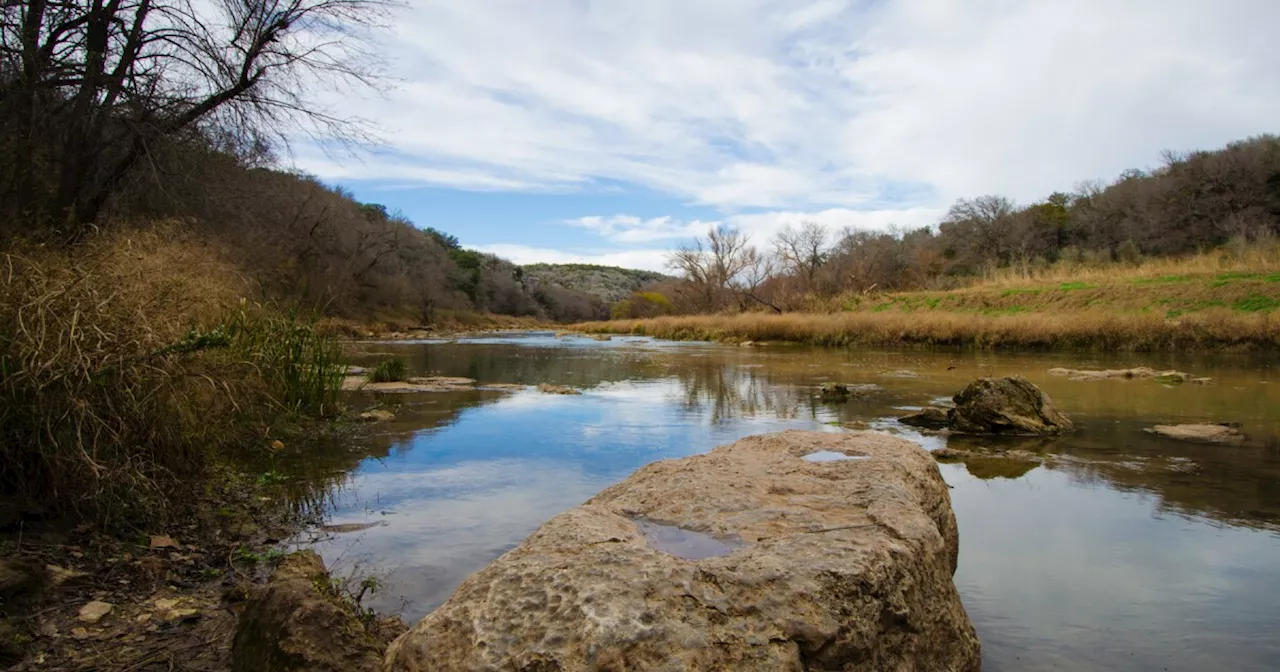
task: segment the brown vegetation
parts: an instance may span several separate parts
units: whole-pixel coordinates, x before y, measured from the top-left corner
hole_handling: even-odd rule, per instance
[[[1071,193],[1055,193],[1024,208],[997,194],[957,201],[936,226],[907,231],[877,232],[850,230],[835,233],[814,222],[784,229],[763,249],[747,243],[740,231],[718,226],[704,238],[671,253],[670,265],[684,281],[647,289],[664,293],[679,313],[711,313],[729,310],[824,311],[847,309],[853,298],[891,292],[961,290],[983,283],[1013,287],[1044,281],[1077,282],[1126,276],[1128,267],[1140,276],[1277,270],[1276,240],[1280,235],[1280,136],[1261,136],[1214,151],[1167,155],[1164,165],[1151,171],[1128,171],[1110,184],[1086,183]]]
[[[663,317],[646,320],[625,320],[577,325],[588,333],[626,333],[678,340],[779,341],[828,346],[895,346],[899,345],[972,346],[987,348],[1094,349],[1098,350],[1261,349],[1280,347],[1280,324],[1267,315],[1212,312],[1172,322],[1156,315],[1118,315],[1103,309],[1056,315],[1015,315],[997,316],[951,313],[859,313],[770,315],[761,313],[726,315]]]
[[[220,451],[267,445],[269,439],[255,431],[257,421],[292,412],[331,413],[341,373],[334,344],[318,336],[307,324],[242,300],[245,284],[220,250],[172,226],[101,235],[69,250],[18,246],[0,256],[0,465],[0,496],[15,497],[27,506],[112,525],[165,518],[172,511],[172,483],[202,474]]]
[[[1266,349],[1280,345],[1280,322],[1273,313],[1280,308],[1280,245],[1254,246],[1242,252],[1226,248],[1181,259],[1153,259],[1135,265],[1113,264],[1095,267],[1050,266],[1038,275],[1017,275],[1008,270],[987,282],[959,290],[886,293],[873,292],[809,298],[807,311],[777,315],[755,313],[668,317],[645,320],[626,320],[578,325],[587,332],[630,333],[677,339],[748,341],[786,341],[825,345],[948,345],[952,346],[1158,350],[1193,348]]]

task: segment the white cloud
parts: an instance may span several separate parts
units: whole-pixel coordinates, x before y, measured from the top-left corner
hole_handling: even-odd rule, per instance
[[[613,216],[587,216],[564,222],[569,224],[585,228],[613,242],[620,243],[642,243],[655,241],[687,238],[705,233],[714,224],[696,220],[684,222],[668,216],[646,219],[628,215],[615,215]]]
[[[467,245],[472,249],[504,258],[518,264],[545,263],[562,264],[573,263],[592,264],[666,272],[665,263],[668,251],[664,249],[604,250],[576,252],[514,244],[491,244],[487,245]]]
[[[697,220],[683,221],[668,216],[646,219],[630,215],[588,216],[565,222],[569,224],[585,228],[616,244],[663,242],[673,245],[678,241],[706,234],[710,228],[723,224],[735,227],[744,232],[757,246],[768,246],[771,239],[784,227],[801,225],[806,222],[815,222],[824,226],[834,235],[845,228],[874,231],[909,230],[932,225],[941,218],[944,210],[932,208],[914,208],[866,211],[834,208],[818,211],[778,211],[731,215],[720,220],[708,221]],[[515,255],[549,263],[570,263],[551,260],[551,256],[585,264],[581,259],[632,258],[627,255],[641,255],[634,258],[654,263],[661,255],[655,250],[600,252],[585,255],[508,245],[491,245],[477,248],[501,256]]]
[[[381,124],[393,157],[342,163],[317,155],[299,155],[299,165],[326,178],[508,191],[589,190],[617,182],[642,187],[681,201],[717,207],[729,220],[760,208],[775,212],[740,219],[744,226],[767,228],[793,213],[880,226],[889,218],[942,210],[957,198],[1000,192],[1026,203],[1085,179],[1113,177],[1125,168],[1152,165],[1162,149],[1208,148],[1276,128],[1280,105],[1280,40],[1273,39],[1280,12],[1276,0],[1075,0],[887,0],[872,3],[849,0],[546,0],[411,0],[384,46],[404,83],[383,99],[334,101],[335,106]],[[660,218],[635,223],[607,218],[583,225],[615,244],[641,245],[682,235],[703,223]]]
[[[1161,148],[1207,147],[1273,128],[1280,106],[1280,40],[1272,39],[1280,4],[1269,0],[1136,0],[1119,4],[1110,0],[892,0],[881,2],[738,0],[648,0],[642,3],[590,0],[530,3],[522,0],[412,0],[386,47],[405,83],[385,100],[343,101],[342,105],[379,122],[404,160],[345,166],[304,157],[303,164],[323,176],[366,177],[460,186],[527,188],[563,187],[601,179],[624,180],[700,202],[732,208],[856,205],[877,197],[888,180],[929,185],[937,202],[996,190],[1027,200],[1086,178],[1104,177],[1155,161]]]

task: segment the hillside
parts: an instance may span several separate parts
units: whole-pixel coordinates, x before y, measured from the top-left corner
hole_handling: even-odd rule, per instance
[[[541,282],[558,285],[568,290],[594,296],[608,304],[612,304],[628,297],[635,291],[651,283],[672,279],[662,273],[625,268],[584,264],[531,264],[523,267],[526,274],[535,278]]]

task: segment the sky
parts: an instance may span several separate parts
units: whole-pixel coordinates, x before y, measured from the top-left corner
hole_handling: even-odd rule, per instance
[[[935,224],[957,198],[997,193],[1028,204],[1091,179],[1112,179],[1125,169],[1158,167],[1162,150],[1211,149],[1255,134],[1280,132],[1280,1],[1264,0],[408,0],[377,44],[392,76],[384,93],[336,97],[329,103],[338,113],[370,120],[383,143],[355,155],[326,153],[307,143],[294,148],[293,166],[425,225],[455,234],[464,245],[521,262],[583,262],[662,270],[667,251],[721,222],[739,227],[763,246],[781,226],[811,220],[836,228],[903,229]]]

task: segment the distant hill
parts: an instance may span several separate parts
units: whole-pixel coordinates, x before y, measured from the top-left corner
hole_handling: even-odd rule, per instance
[[[532,276],[541,282],[559,285],[564,288],[598,297],[607,303],[612,304],[628,297],[635,291],[653,282],[672,279],[661,273],[616,267],[582,264],[531,264],[522,267],[526,274]]]

